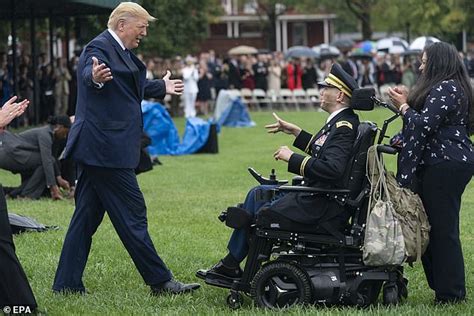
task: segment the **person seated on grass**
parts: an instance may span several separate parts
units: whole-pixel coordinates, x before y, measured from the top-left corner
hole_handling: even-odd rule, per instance
[[[314,187],[333,188],[345,188],[347,184],[344,175],[357,134],[359,122],[358,117],[349,106],[353,90],[358,87],[356,81],[338,64],[334,64],[325,80],[319,83],[321,96],[321,108],[329,114],[326,123],[318,133],[313,136],[296,125],[283,120],[274,113],[276,122],[265,126],[269,133],[283,132],[295,136],[294,146],[304,151],[305,155],[295,153],[286,146],[281,146],[274,154],[275,159],[288,163],[288,171],[304,177],[305,185]],[[341,205],[322,196],[312,196],[306,193],[278,193],[270,200],[263,198],[271,190],[275,189],[275,185],[262,185],[254,188],[249,191],[242,207],[248,214],[254,218],[258,217],[259,224],[291,230],[302,226],[316,233],[329,233],[318,225],[324,222],[329,224],[335,229],[342,230],[348,222],[349,214]],[[212,278],[218,282],[228,284],[242,275],[240,264],[248,254],[248,228],[235,229],[228,244],[229,253],[210,269],[197,271],[196,276],[208,281]]]
[[[53,199],[56,200],[62,198],[58,185],[67,191],[71,190],[68,182],[61,177],[55,165],[56,161],[53,155],[53,142],[64,139],[67,137],[71,123],[68,116],[58,116],[51,119],[49,124],[45,126],[27,130],[18,134],[16,134],[6,131],[0,134],[0,168],[16,173],[21,174],[21,185],[17,188],[12,189],[7,192],[10,196],[37,199],[43,196],[43,192],[48,188]]]

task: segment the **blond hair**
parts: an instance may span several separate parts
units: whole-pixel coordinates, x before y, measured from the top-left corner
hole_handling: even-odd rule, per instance
[[[151,22],[156,20],[156,18],[150,15],[143,7],[136,3],[132,2],[121,2],[112,12],[109,17],[107,27],[115,31],[120,20],[125,20],[129,18],[141,18],[146,19]]]

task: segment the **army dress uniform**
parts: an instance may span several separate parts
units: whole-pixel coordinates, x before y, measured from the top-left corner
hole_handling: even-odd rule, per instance
[[[305,185],[315,187],[330,189],[344,188],[348,185],[345,176],[346,167],[351,157],[352,148],[356,138],[359,122],[358,117],[351,108],[344,108],[329,120],[323,128],[314,136],[302,130],[292,145],[304,151],[307,155],[293,153],[288,163],[288,172],[303,176]],[[314,224],[337,217],[336,222],[345,223],[350,215],[344,211],[344,207],[333,200],[329,200],[324,196],[316,196],[310,193],[293,192],[287,194],[273,203],[268,210],[278,213],[292,221],[304,224]]]

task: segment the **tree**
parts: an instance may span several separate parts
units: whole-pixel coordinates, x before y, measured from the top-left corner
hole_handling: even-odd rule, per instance
[[[158,19],[154,23],[150,23],[146,40],[140,46],[138,51],[147,54],[151,54],[163,57],[170,57],[177,54],[186,54],[191,52],[195,49],[197,44],[207,36],[208,26],[221,12],[220,1],[216,0],[143,0],[143,7],[147,9],[149,13]]]
[[[373,31],[372,28],[372,10],[377,1],[378,0],[345,0],[346,4],[349,9],[360,22],[361,24],[362,40],[371,40]]]

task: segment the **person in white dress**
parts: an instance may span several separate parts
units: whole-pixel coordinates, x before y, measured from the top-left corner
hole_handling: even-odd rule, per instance
[[[197,83],[199,79],[199,75],[198,70],[195,64],[195,59],[191,56],[187,56],[185,60],[185,66],[182,70],[182,73],[184,85],[184,90],[183,94],[184,102],[184,113],[186,118],[195,117],[196,113],[195,104],[198,91],[198,87]]]

